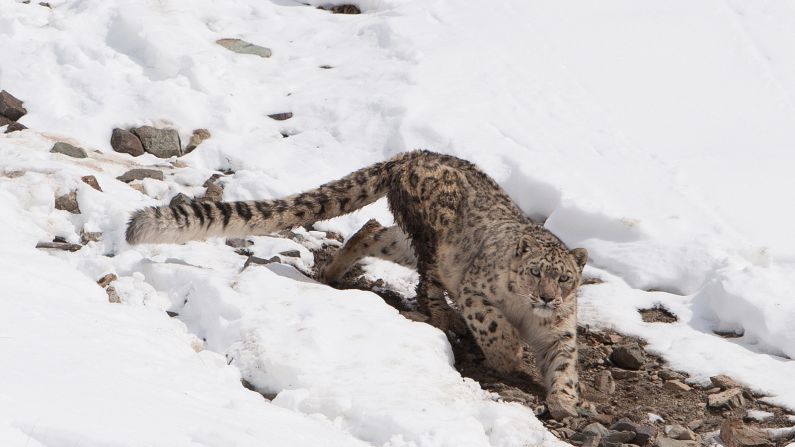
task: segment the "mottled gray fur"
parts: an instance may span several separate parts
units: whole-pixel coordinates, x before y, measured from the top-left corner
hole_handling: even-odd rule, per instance
[[[362,256],[374,255],[417,267],[420,277],[418,300],[422,311],[429,315],[431,324],[445,330],[455,330],[463,320],[482,349],[489,365],[502,372],[512,371],[520,357],[522,340],[532,348],[545,380],[548,408],[556,419],[574,415],[577,399],[576,292],[587,257],[585,249],[571,250],[542,226],[530,221],[493,180],[471,163],[454,157],[425,151],[402,153],[387,161],[372,165],[310,191],[277,200],[237,202],[195,202],[190,204],[149,208],[137,211],[131,218],[126,234],[128,243],[176,243],[215,236],[236,237],[267,234],[349,213],[386,195],[398,226],[385,228],[371,221],[349,240],[321,276],[332,283]],[[445,299],[445,291],[455,303],[458,310],[451,308]]]

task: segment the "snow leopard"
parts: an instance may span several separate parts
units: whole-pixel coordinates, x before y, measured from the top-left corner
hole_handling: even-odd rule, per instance
[[[584,248],[570,249],[544,226],[529,219],[497,183],[474,164],[456,157],[423,150],[401,153],[388,160],[379,162],[312,190],[279,199],[229,202],[195,202],[141,209],[132,214],[126,230],[127,243],[178,243],[217,236],[234,237],[265,235],[350,213],[386,196],[396,225],[382,228],[377,222],[369,222],[346,243],[320,276],[332,283],[362,256],[375,255],[416,267],[419,275],[417,294],[420,310],[429,317],[429,323],[445,331],[466,326],[483,352],[487,365],[501,373],[511,373],[520,362],[523,342],[533,350],[547,390],[546,403],[552,417],[558,420],[577,414],[578,386],[576,330],[577,291],[588,254]]]

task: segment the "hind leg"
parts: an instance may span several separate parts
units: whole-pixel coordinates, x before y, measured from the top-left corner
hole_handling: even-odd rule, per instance
[[[465,334],[467,330],[466,324],[460,313],[455,309],[450,306],[445,297],[444,290],[440,284],[435,278],[434,269],[426,267],[420,274],[420,281],[417,288],[417,300],[420,310],[429,316],[430,319],[428,323],[444,332],[450,331],[456,334],[461,335]]]
[[[340,280],[348,270],[364,257],[369,256],[376,257],[394,262],[409,267],[415,268],[417,263],[415,255],[407,235],[397,226],[384,227],[372,218],[346,242],[334,255],[332,260],[324,266],[320,274],[321,280],[328,284],[333,284]]]

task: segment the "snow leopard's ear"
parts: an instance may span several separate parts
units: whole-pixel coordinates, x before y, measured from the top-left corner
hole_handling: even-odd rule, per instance
[[[582,248],[577,248],[570,251],[570,253],[574,258],[581,272],[584,267],[587,261],[588,253],[586,249]]]

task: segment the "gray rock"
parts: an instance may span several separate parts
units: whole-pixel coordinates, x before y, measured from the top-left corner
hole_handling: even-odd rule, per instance
[[[610,430],[608,435],[602,437],[602,443],[620,444],[627,443],[633,440],[636,436],[635,432],[629,431],[614,431]]]
[[[245,263],[244,264],[243,268],[245,269],[251,265],[265,265],[270,264],[276,262],[278,262],[278,258],[276,258],[276,261],[272,260],[275,258],[272,258],[268,260],[254,256],[249,256]]]
[[[281,252],[278,254],[287,257],[300,257],[300,251],[298,250],[289,250]]]
[[[710,377],[710,380],[715,387],[719,387],[720,389],[725,390],[733,388],[742,388],[742,385],[738,383],[728,376],[726,375],[719,375]]]
[[[741,388],[734,388],[718,393],[709,395],[707,405],[711,408],[726,408],[735,409],[744,406],[745,402]]]
[[[664,380],[680,380],[680,381],[686,378],[684,375],[678,372],[672,370],[666,369],[664,369],[659,372],[659,376]]]
[[[361,10],[358,6],[351,4],[341,4],[343,5],[323,6],[319,6],[318,9],[328,10],[335,14],[348,14],[352,15],[357,14],[361,14]]]
[[[211,136],[210,132],[206,129],[194,129],[184,153],[189,153],[193,151],[197,146],[207,139],[209,139]]]
[[[697,419],[692,421],[687,424],[687,427],[692,430],[696,430],[703,426],[704,422],[702,419]]]
[[[279,121],[283,121],[289,119],[293,117],[293,113],[291,112],[282,112],[284,113],[280,113],[272,114],[268,115],[269,118]]]
[[[77,158],[86,158],[87,154],[85,150],[81,148],[62,142],[56,142],[49,152],[54,153],[58,153],[72,157]]]
[[[23,130],[28,128],[22,124],[18,122],[11,122],[6,129],[5,133],[7,134],[13,132]]]
[[[81,241],[84,245],[89,243],[90,242],[97,242],[101,240],[102,238],[102,233],[100,232],[87,232],[83,231],[81,234]]]
[[[233,52],[241,54],[249,54],[259,56],[264,58],[268,58],[272,55],[272,51],[268,48],[256,45],[240,39],[232,38],[224,38],[216,41],[217,44]]]
[[[96,190],[102,192],[102,190],[95,176],[91,175],[87,175],[87,176],[80,177],[82,181]]]
[[[697,441],[697,435],[690,429],[686,427],[679,425],[673,424],[675,425],[666,425],[664,428],[664,432],[666,437],[677,440],[686,440]]]
[[[692,390],[690,386],[678,380],[669,380],[664,383],[663,388],[673,391],[687,391]]]
[[[168,158],[182,155],[181,144],[178,132],[173,129],[158,129],[151,126],[143,126],[131,130],[141,141],[144,151],[152,154],[160,158]]]
[[[110,303],[121,303],[121,299],[117,292],[113,286],[108,286],[105,290],[108,296],[108,299]]]
[[[133,156],[139,156],[145,153],[141,140],[133,133],[127,130],[119,128],[115,128],[112,132],[111,141],[111,146],[114,151],[129,154]]]
[[[72,191],[68,193],[60,196],[55,199],[55,209],[68,211],[73,214],[79,214],[81,213],[77,199],[77,195],[76,191]]]
[[[645,362],[645,355],[639,345],[633,341],[629,343],[623,344],[614,347],[613,351],[610,356],[610,359],[613,363],[622,368],[632,370],[638,370],[642,368]]]
[[[584,427],[581,431],[585,433],[598,435],[603,437],[608,435],[610,432],[608,429],[598,422],[594,422]]]
[[[620,419],[610,426],[610,430],[621,431],[630,431],[635,433],[635,437],[631,440],[633,444],[644,446],[646,444],[657,435],[657,430],[653,427],[640,424],[634,422],[628,418],[625,417]]]
[[[760,447],[772,445],[771,439],[768,434],[756,428],[746,426],[741,420],[726,420],[721,424],[720,431],[720,438],[726,447]]]
[[[677,440],[669,438],[661,437],[655,441],[655,446],[660,447],[697,447],[699,446],[698,442],[694,441],[686,440]]]
[[[201,199],[203,201],[217,202],[222,201],[223,197],[223,185],[216,183],[211,183],[207,188],[204,195]]]
[[[3,89],[0,93],[0,114],[14,121],[16,121],[27,113],[27,111],[23,106],[23,102],[18,99]]]
[[[182,193],[179,193],[173,197],[169,202],[169,206],[184,205],[190,204],[193,200],[188,196],[187,195]]]
[[[217,180],[222,177],[222,174],[214,173],[216,174],[213,174],[204,182],[202,186],[206,188],[207,187],[208,187],[212,184],[217,183]]]
[[[54,249],[74,252],[80,250],[82,247],[82,245],[69,243],[65,242],[40,242],[36,244],[36,248],[49,249]]]
[[[611,370],[611,376],[615,379],[619,380],[626,379],[635,379],[640,377],[641,373],[637,371],[623,370]]]
[[[135,180],[141,180],[147,178],[152,178],[158,180],[164,180],[164,176],[163,172],[155,169],[136,168],[138,169],[132,169],[117,178],[119,180],[126,183],[129,183]]]
[[[615,382],[609,370],[602,370],[595,380],[595,385],[596,389],[605,394],[609,395],[615,392],[616,388]]]
[[[228,238],[225,242],[226,245],[235,248],[243,248],[248,247],[253,245],[253,242],[244,238]]]

